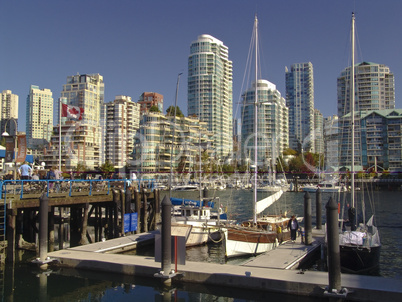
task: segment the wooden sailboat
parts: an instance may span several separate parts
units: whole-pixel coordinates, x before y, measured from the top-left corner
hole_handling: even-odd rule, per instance
[[[341,268],[342,272],[361,274],[378,274],[380,253],[381,246],[380,237],[377,228],[373,225],[374,215],[366,222],[357,224],[356,206],[355,195],[355,171],[354,167],[355,141],[355,83],[354,66],[355,68],[354,58],[355,36],[355,16],[352,14],[351,36],[352,40],[352,59],[350,73],[350,85],[351,89],[350,94],[350,105],[351,111],[350,115],[351,133],[351,203],[349,222],[346,231],[341,232],[339,236]]]
[[[255,83],[254,124],[255,139],[254,160],[255,166],[253,180],[253,219],[249,221],[244,222],[240,225],[231,225],[227,226],[227,231],[225,241],[226,257],[233,257],[245,255],[252,255],[269,251],[275,247],[278,243],[278,237],[277,230],[279,227],[283,230],[282,237],[283,240],[290,240],[290,232],[286,230],[290,218],[280,215],[276,216],[272,215],[257,218],[257,215],[261,213],[270,205],[279,199],[283,193],[282,189],[270,196],[258,202],[257,201],[257,179],[258,167],[257,163],[258,159],[257,140],[258,95],[258,46],[258,20],[255,16],[254,26],[255,48]]]

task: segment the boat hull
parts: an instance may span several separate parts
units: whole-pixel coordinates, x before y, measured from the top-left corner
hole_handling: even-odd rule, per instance
[[[379,263],[381,246],[370,247],[354,246],[344,245],[340,245],[340,253],[341,271],[344,273],[356,274],[373,275],[379,275]]]
[[[228,258],[234,257],[238,257],[248,255],[254,255],[263,253],[269,251],[273,249],[279,244],[278,239],[278,235],[274,232],[269,232],[258,230],[252,230],[233,228],[228,228],[227,233],[226,244],[225,242],[226,249],[225,253]],[[282,233],[282,240],[285,241],[290,239],[290,232],[287,231]]]
[[[172,235],[179,236],[186,236],[186,247],[202,245],[211,242],[217,242],[223,239],[223,235],[222,228],[218,226],[212,225],[206,225],[205,222],[195,222],[193,221],[185,223],[186,222],[176,222],[171,225],[177,229],[182,227],[183,231],[177,231]],[[184,231],[187,227],[188,231]],[[176,232],[182,232],[180,234]]]

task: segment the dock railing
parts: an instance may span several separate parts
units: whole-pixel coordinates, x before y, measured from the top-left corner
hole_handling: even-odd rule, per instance
[[[90,196],[100,194],[105,194],[110,195],[110,188],[118,188],[126,190],[128,186],[136,188],[144,188],[153,191],[155,187],[155,179],[138,179],[134,180],[126,179],[91,179],[87,180],[77,179],[78,180],[65,179],[61,180],[53,179],[42,180],[4,180],[0,181],[0,199],[6,200],[7,194],[18,195],[22,199],[27,195],[47,193],[47,196],[67,195],[71,197],[75,195],[85,195]]]

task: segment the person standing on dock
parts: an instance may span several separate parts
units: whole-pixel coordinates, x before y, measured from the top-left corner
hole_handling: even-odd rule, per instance
[[[287,229],[290,230],[291,234],[291,238],[292,242],[295,242],[297,233],[297,231],[299,228],[298,222],[295,216],[296,215],[292,215],[291,220],[289,220],[288,224]]]
[[[55,184],[55,190],[56,192],[60,192],[61,185],[59,180],[63,179],[62,178],[62,172],[56,167],[52,168],[54,169],[55,179],[58,180]]]
[[[20,177],[23,180],[27,180],[31,177],[30,176],[32,169],[27,163],[26,160],[20,167],[18,170],[19,171]]]

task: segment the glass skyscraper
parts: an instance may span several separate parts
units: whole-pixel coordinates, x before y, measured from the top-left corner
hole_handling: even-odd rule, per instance
[[[196,116],[202,121],[207,123],[207,129],[213,133],[213,146],[215,153],[211,156],[222,159],[231,154],[233,149],[232,98],[232,62],[228,57],[228,47],[224,45],[221,41],[209,35],[200,35],[196,41],[192,42],[190,49],[190,54],[188,60],[188,116]]]
[[[300,152],[301,150],[306,151],[315,152],[314,133],[314,87],[313,66],[311,62],[305,63],[296,63],[291,66],[290,71],[286,68],[286,103],[289,110],[289,147]]]

